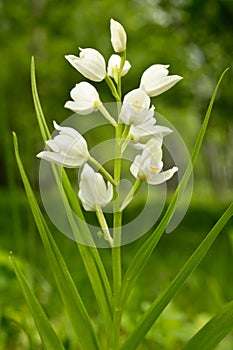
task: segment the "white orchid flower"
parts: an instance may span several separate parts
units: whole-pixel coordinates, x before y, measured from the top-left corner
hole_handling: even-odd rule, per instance
[[[143,124],[137,126],[131,125],[129,132],[129,138],[135,143],[139,142],[141,138],[150,137],[161,134],[163,137],[168,135],[173,131],[169,128],[164,126],[159,125],[155,125],[156,123],[156,119],[152,117],[152,118],[147,119]]]
[[[162,141],[160,138],[156,138],[150,140],[144,148],[141,155],[137,155],[134,160],[130,168],[132,175],[137,179],[143,180],[152,185],[157,185],[162,183],[170,179],[178,170],[177,166],[165,171],[161,171],[163,167],[162,156],[162,151],[161,147],[162,145]]]
[[[105,60],[101,53],[98,51],[94,49],[90,48],[86,48],[84,49],[80,48],[80,52],[79,57],[78,57],[74,55],[66,55],[65,57],[72,66],[76,69],[84,76],[89,79],[93,81],[99,82],[103,80],[105,78],[106,72],[106,65]]]
[[[80,82],[71,90],[70,94],[71,98],[75,101],[68,101],[66,102],[64,107],[69,109],[79,114],[84,115],[97,111],[102,104],[98,93],[94,86],[87,82]]]
[[[109,76],[113,78],[117,81],[116,77],[118,77],[118,72],[120,68],[121,61],[121,57],[119,55],[113,54],[109,59],[107,68],[107,72]],[[123,67],[121,74],[121,76],[125,76],[131,67],[131,64],[126,60]]]
[[[140,89],[135,89],[126,94],[123,100],[122,109],[121,108],[120,119],[126,124],[133,125],[137,126],[138,125],[144,124],[147,120],[153,117],[154,113],[154,107],[149,108],[150,106],[150,99],[146,93]]]
[[[148,96],[153,97],[161,94],[169,89],[182,79],[183,79],[181,76],[177,75],[168,75],[169,73],[168,69],[169,65],[155,64],[146,69],[142,75],[140,83],[140,88],[144,90]]]
[[[118,53],[121,52],[125,51],[126,49],[127,36],[125,31],[122,25],[118,22],[112,19],[111,18],[110,23],[111,41],[114,51]]]
[[[37,157],[63,166],[69,168],[74,168],[79,167],[88,161],[89,157],[89,154],[86,141],[80,133],[74,129],[70,127],[61,127],[55,121],[53,122],[55,129],[60,133],[51,140],[45,141],[52,151],[43,151],[38,154],[37,153]]]
[[[87,164],[85,164],[82,171],[79,186],[79,191],[78,195],[82,203],[85,210],[90,211],[99,211],[100,208],[105,206],[112,200],[113,194],[113,187],[111,183],[107,181],[107,186],[101,174],[97,173]]]

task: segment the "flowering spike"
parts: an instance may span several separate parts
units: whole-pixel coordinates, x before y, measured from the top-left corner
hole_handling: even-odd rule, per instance
[[[113,54],[110,58],[108,62],[107,71],[108,75],[113,78],[116,82],[117,84],[118,80],[118,73],[120,69],[121,62],[121,58],[119,55]],[[130,65],[129,61],[125,61],[121,74],[121,76],[125,76],[131,67],[131,63]]]

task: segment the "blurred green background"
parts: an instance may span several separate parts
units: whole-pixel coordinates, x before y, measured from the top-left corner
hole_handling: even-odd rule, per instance
[[[36,121],[30,89],[30,56],[35,55],[39,91],[41,100],[48,123],[51,127],[54,118],[59,124],[71,114],[62,107],[69,98],[69,92],[76,83],[83,80],[82,76],[70,66],[64,58],[66,54],[78,54],[78,47],[92,47],[100,51],[107,60],[112,53],[110,42],[109,21],[111,17],[123,24],[128,34],[127,57],[133,66],[123,81],[123,89],[125,93],[138,86],[141,74],[149,66],[155,63],[170,64],[170,73],[182,75],[184,79],[174,88],[153,100],[157,111],[171,121],[182,136],[190,151],[204,116],[211,94],[222,71],[227,67],[231,67],[220,88],[205,141],[195,169],[195,182],[193,198],[187,215],[176,231],[163,237],[134,292],[123,319],[124,333],[128,333],[148,304],[167,284],[215,222],[231,199],[233,192],[233,123],[232,119],[233,103],[232,95],[233,87],[233,49],[232,45],[233,29],[233,0],[179,0],[83,1],[24,0],[14,1],[0,0],[0,131],[1,135],[0,160],[1,164],[0,183],[0,327],[0,349],[40,349],[37,335],[17,282],[8,261],[8,253],[11,249],[21,260],[25,271],[47,312],[64,341],[66,349],[77,349],[71,342],[72,335],[55,288],[53,279],[26,200],[13,155],[11,131],[16,131],[19,140],[22,159],[35,190],[38,191],[38,160],[34,157],[43,147]],[[207,257],[157,323],[158,328],[153,328],[140,349],[180,350],[183,343],[213,314],[218,311],[222,304],[232,299],[233,295],[232,281],[233,233],[232,225],[229,223]],[[93,318],[99,326],[101,334],[101,323],[88,280],[74,243],[53,229],[56,239],[61,248]],[[123,248],[125,267],[141,242],[141,240]],[[230,334],[218,347],[219,350],[232,350],[233,338]],[[100,82],[101,99],[106,102],[113,101],[104,84]],[[101,253],[110,271],[110,253],[103,250]]]

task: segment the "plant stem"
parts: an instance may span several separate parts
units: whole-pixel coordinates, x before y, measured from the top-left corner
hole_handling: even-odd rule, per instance
[[[100,206],[99,205],[96,209],[96,214],[99,222],[104,234],[104,239],[108,241],[111,247],[113,246],[113,239],[110,234],[108,226],[104,215]]]
[[[104,104],[99,104],[98,107],[98,109],[107,120],[115,127],[117,126],[117,124],[115,120],[110,114],[107,109],[102,105]]]
[[[126,196],[125,199],[122,204],[119,210],[120,210],[121,213],[127,206],[131,201],[132,200],[135,193],[136,193],[142,182],[142,180],[141,179],[137,179],[134,184],[133,186]]]
[[[96,159],[91,156],[89,156],[89,161],[98,168],[98,169],[106,179],[106,180],[110,181],[113,185],[116,185],[116,181],[113,178],[107,171]]]
[[[122,278],[121,273],[121,232],[122,218],[122,214],[119,210],[119,203],[117,200],[114,205],[113,230],[113,240],[112,257],[113,279],[113,294],[114,302],[113,316],[114,342],[114,349],[117,349],[118,344],[119,340],[120,324],[120,317],[121,313],[118,306],[119,294],[121,287],[121,282]],[[121,172],[121,133],[122,125],[119,123],[117,126],[115,136],[115,152],[114,175],[114,179],[116,183],[116,191],[118,194],[119,188],[119,184]]]
[[[110,89],[112,94],[115,98],[118,103],[119,101],[120,103],[121,99],[115,86],[113,82],[110,77],[106,74],[105,79],[106,82]]]

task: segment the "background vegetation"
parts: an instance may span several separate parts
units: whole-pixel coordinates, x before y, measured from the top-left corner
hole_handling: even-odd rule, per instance
[[[60,123],[71,114],[63,108],[71,88],[84,78],[63,59],[65,54],[78,54],[78,47],[93,47],[102,52],[107,60],[112,52],[110,45],[109,22],[111,17],[121,22],[128,33],[128,58],[133,66],[122,84],[125,92],[137,86],[142,72],[150,65],[156,63],[170,64],[170,72],[184,77],[183,81],[173,89],[154,99],[157,111],[170,120],[180,133],[191,150],[198,129],[207,107],[208,101],[220,74],[227,66],[232,67],[233,2],[229,0],[131,0],[127,2],[120,0],[77,1],[33,0],[10,1],[0,0],[0,36],[1,44],[0,67],[0,132],[1,136],[0,159],[1,166],[0,209],[1,214],[0,229],[0,349],[31,349],[38,349],[38,338],[21,292],[8,260],[8,253],[11,249],[21,261],[41,301],[66,343],[66,348],[72,350],[69,340],[72,336],[51,276],[47,261],[31,217],[16,167],[12,149],[11,131],[15,130],[18,136],[23,160],[34,187],[38,191],[38,161],[35,156],[43,147],[37,126],[30,90],[29,68],[31,56],[35,55],[40,97],[49,126],[54,118]],[[233,155],[232,88],[233,76],[231,68],[220,89],[202,153],[195,170],[195,183],[193,199],[187,215],[175,233],[164,236],[137,288],[134,292],[124,317],[124,331],[129,332],[146,306],[167,284],[214,223],[232,197],[233,173]],[[232,282],[233,230],[229,223],[208,256],[158,322],[159,328],[151,331],[141,349],[155,349],[173,350],[180,349],[183,342],[226,302],[233,298]],[[90,286],[73,242],[54,230],[54,234],[68,262],[95,321],[101,324]],[[140,241],[124,247],[124,265],[129,262]],[[233,336],[228,336],[217,349],[232,350]],[[101,98],[107,102],[112,100],[103,83]],[[110,264],[108,251],[101,251],[106,264]]]

